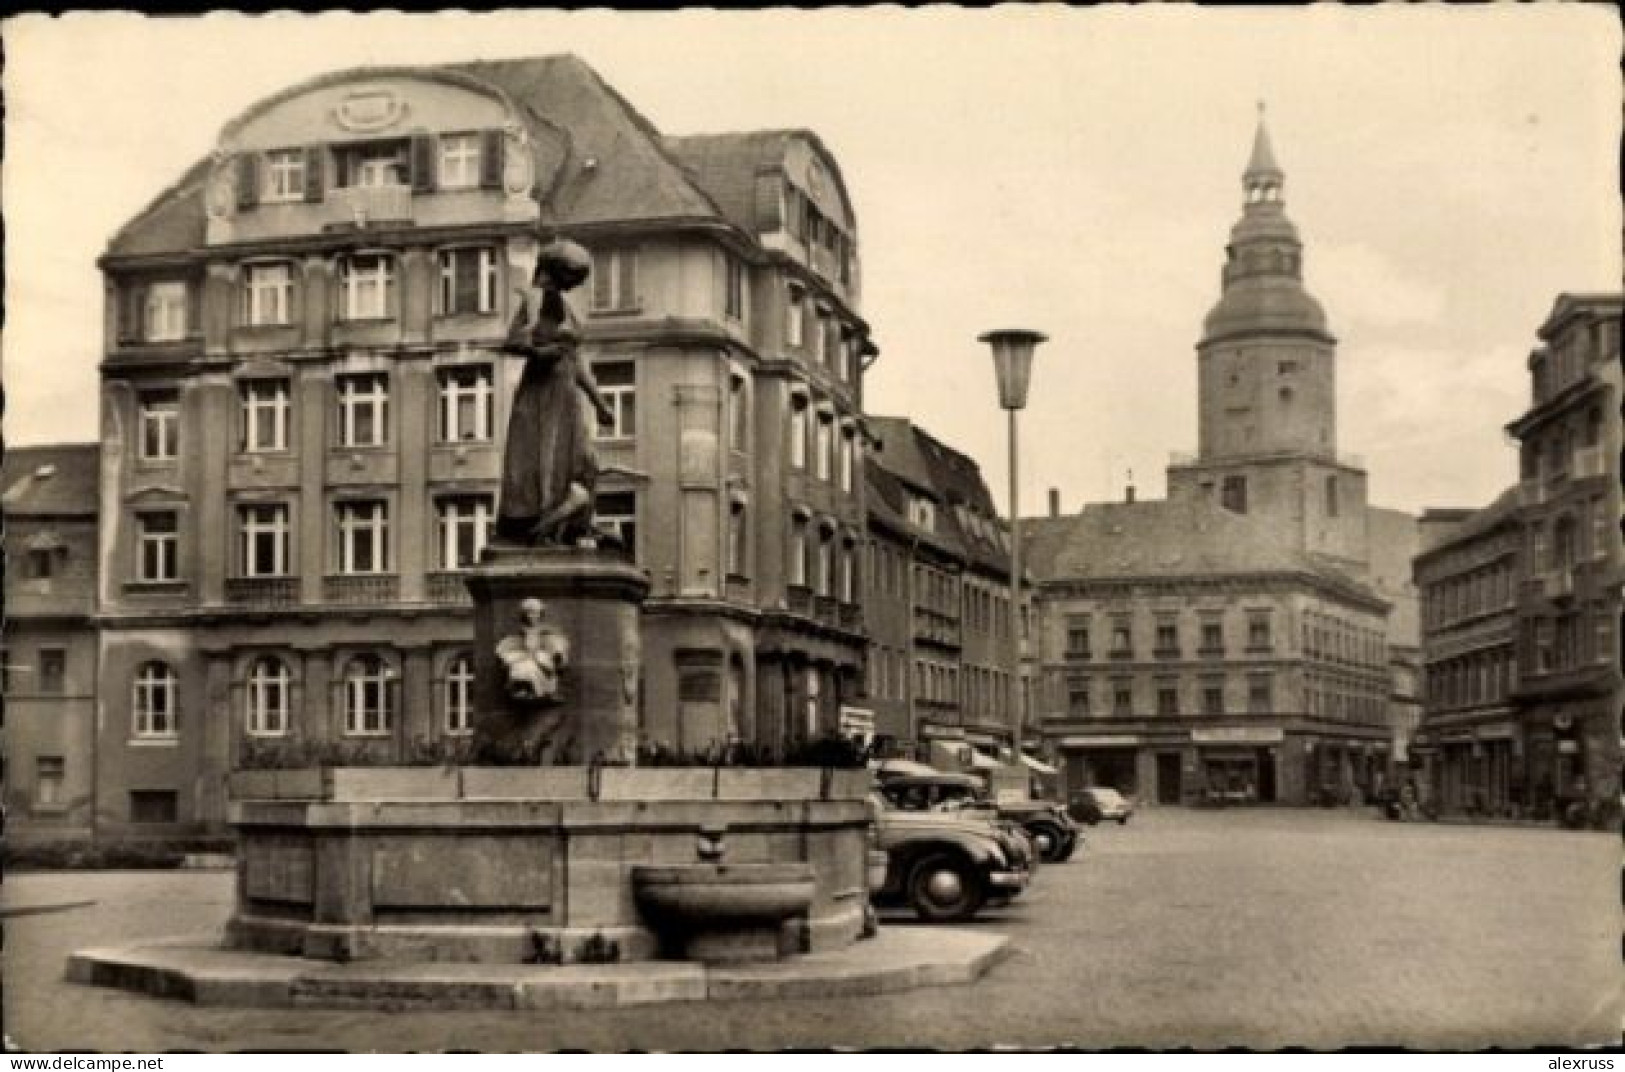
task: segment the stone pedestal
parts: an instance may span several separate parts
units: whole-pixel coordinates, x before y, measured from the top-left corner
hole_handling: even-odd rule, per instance
[[[475,741],[478,754],[496,763],[530,751],[544,764],[586,763],[594,759],[629,760],[636,746],[638,687],[641,662],[640,607],[649,587],[647,577],[632,564],[611,553],[593,549],[491,547],[466,580],[475,605]],[[553,702],[530,706],[514,702],[509,694],[507,666],[497,653],[502,639],[523,633],[522,604],[529,598],[543,601],[543,622],[563,635],[568,647]]]

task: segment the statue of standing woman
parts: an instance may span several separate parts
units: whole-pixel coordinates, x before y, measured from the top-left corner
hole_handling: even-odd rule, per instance
[[[587,365],[580,358],[580,329],[564,295],[584,283],[591,273],[591,256],[579,245],[562,239],[549,242],[540,252],[531,286],[512,322],[502,351],[522,355],[526,360],[508,423],[496,533],[502,541],[524,545],[569,544],[592,535],[592,512],[598,468],[593,441],[593,411],[609,420],[614,418]]]

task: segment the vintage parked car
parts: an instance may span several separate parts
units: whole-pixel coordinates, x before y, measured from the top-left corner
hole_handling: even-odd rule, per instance
[[[1057,804],[1043,800],[995,801],[988,796],[980,781],[973,776],[935,771],[929,773],[904,774],[882,779],[878,789],[894,806],[906,810],[981,810],[1020,829],[1031,842],[1035,853],[1044,862],[1060,862],[1069,859],[1079,846],[1081,836],[1076,825]]]
[[[1134,800],[1125,797],[1115,789],[1107,786],[1084,787],[1073,794],[1069,808],[1071,816],[1078,821],[1090,825],[1094,825],[1104,820],[1113,820],[1121,825],[1126,824],[1134,809]]]
[[[892,807],[878,791],[869,797],[876,843],[887,854],[884,878],[876,885],[871,878],[871,900],[878,905],[907,905],[923,920],[934,922],[961,921],[972,917],[985,905],[1004,904],[1027,888],[1031,875],[1031,855],[1024,837],[1012,833],[974,811],[907,811]]]

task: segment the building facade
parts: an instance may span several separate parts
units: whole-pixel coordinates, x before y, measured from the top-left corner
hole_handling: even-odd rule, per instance
[[[598,528],[616,535],[652,580],[644,617],[641,731],[648,740],[691,750],[736,737],[778,747],[836,728],[842,707],[859,695],[865,646],[857,569],[865,533],[860,426],[863,366],[876,353],[861,315],[857,225],[838,165],[815,135],[802,131],[666,139],[579,59],[567,56],[425,68],[368,69],[319,77],[258,103],[222,129],[213,153],[118,232],[101,261],[108,297],[100,487],[98,820],[112,831],[191,828],[224,818],[224,775],[251,750],[332,741],[388,759],[471,731],[471,616],[462,573],[479,559],[495,509],[507,409],[520,364],[496,351],[545,235],[566,234],[595,254],[591,283],[570,295],[584,331],[583,352],[615,414],[599,423]]]
[[[71,838],[89,835],[95,821],[94,737],[98,655],[95,625],[98,448],[92,445],[10,447],[0,467],[0,504],[4,510],[6,550],[4,647],[0,652],[0,692],[4,696],[3,786],[8,838]]]
[[[1517,592],[1517,682],[1513,694],[1524,742],[1531,804],[1537,813],[1577,801],[1616,806],[1620,787],[1622,693],[1618,633],[1621,608],[1620,477],[1621,426],[1620,295],[1560,295],[1538,333],[1541,344],[1530,356],[1531,406],[1506,428],[1519,442],[1524,571]]]
[[[1524,762],[1528,746],[1512,700],[1519,679],[1515,646],[1517,597],[1523,570],[1520,562],[1523,540],[1518,510],[1519,490],[1513,487],[1479,512],[1429,510],[1422,519],[1427,545],[1415,560],[1415,577],[1422,594],[1426,746],[1421,754],[1425,795],[1443,811],[1500,814],[1520,813],[1529,800],[1530,787]]]
[[[1394,750],[1392,695],[1400,676],[1389,654],[1390,600],[1374,584],[1372,529],[1403,556],[1406,528],[1373,521],[1363,467],[1336,452],[1336,345],[1321,307],[1302,285],[1302,244],[1282,202],[1283,175],[1261,121],[1243,178],[1244,208],[1227,244],[1220,300],[1205,319],[1198,350],[1198,451],[1169,465],[1166,501],[1089,504],[1078,516],[1028,521],[1039,621],[1040,705],[1048,747],[1063,761],[1068,785],[1108,783],[1155,802],[1354,800],[1379,788]]]
[[[1008,702],[1010,624],[1008,530],[999,519],[978,466],[970,459],[901,417],[869,417],[870,446],[866,471],[870,558],[864,602],[871,640],[868,685],[878,730],[898,753],[945,763],[944,749],[954,753],[953,763],[963,762],[965,745],[991,755],[1015,744]]]

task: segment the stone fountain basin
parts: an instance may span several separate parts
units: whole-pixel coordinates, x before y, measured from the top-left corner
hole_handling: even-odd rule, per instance
[[[637,866],[632,869],[634,897],[642,909],[656,921],[696,925],[706,927],[731,921],[773,923],[807,913],[812,903],[817,882],[811,865],[801,862],[731,864],[698,863],[685,865]]]

